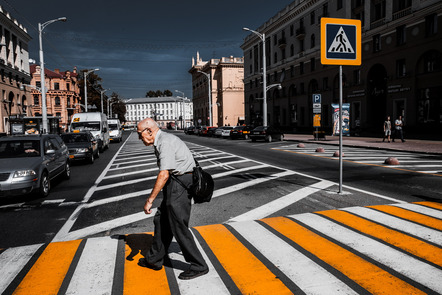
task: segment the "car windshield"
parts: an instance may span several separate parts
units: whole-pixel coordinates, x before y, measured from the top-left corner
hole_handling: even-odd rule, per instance
[[[109,129],[112,130],[118,130],[118,125],[116,124],[109,124]]]
[[[4,141],[0,142],[0,158],[11,158],[32,157],[40,157],[40,140],[17,140],[15,141]]]
[[[87,134],[65,134],[61,135],[62,138],[65,143],[75,143],[88,142],[88,138]]]
[[[96,131],[100,131],[100,122],[73,122],[71,126],[73,130],[83,130]]]

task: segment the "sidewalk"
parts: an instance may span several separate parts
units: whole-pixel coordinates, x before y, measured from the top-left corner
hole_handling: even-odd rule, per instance
[[[434,154],[442,154],[442,141],[433,141],[427,140],[409,139],[402,143],[400,139],[389,143],[387,141],[383,142],[381,138],[359,137],[353,137],[343,136],[343,146],[360,147],[379,149],[397,150],[400,151],[416,152]],[[284,134],[284,139],[287,141],[296,141],[306,143],[314,143],[328,145],[339,145],[339,136],[326,136],[325,139],[315,140],[311,134]]]

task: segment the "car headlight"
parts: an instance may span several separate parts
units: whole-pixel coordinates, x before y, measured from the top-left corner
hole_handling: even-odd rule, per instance
[[[29,176],[35,176],[36,174],[37,173],[33,170],[21,170],[19,171],[15,171],[14,175],[12,176],[15,178],[17,178]]]
[[[87,153],[88,152],[88,148],[77,148],[76,151],[76,153]]]

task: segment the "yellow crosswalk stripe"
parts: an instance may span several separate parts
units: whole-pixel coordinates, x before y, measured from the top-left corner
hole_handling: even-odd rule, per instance
[[[425,202],[415,202],[412,204],[418,204],[433,208],[435,209],[442,210],[442,205],[441,203],[431,202],[427,202],[423,201]]]
[[[140,250],[135,247],[128,241],[125,246],[125,257],[130,257],[131,260],[125,259],[124,274],[124,289],[123,293],[128,295],[149,294],[164,295],[171,294],[164,266],[161,270],[157,271],[142,267],[138,265],[138,260],[143,257],[143,252],[141,247],[148,245],[139,245]],[[140,241],[145,241],[146,234],[139,234],[134,237]],[[129,235],[126,240],[130,239]]]
[[[293,221],[283,217],[275,217],[261,220],[303,248],[339,271],[372,294],[425,294],[424,292],[401,280],[386,271],[343,248],[337,245],[300,225]]]
[[[76,252],[82,240],[73,240],[75,241],[50,243],[21,282],[13,294],[18,295],[22,294],[26,295],[31,294],[57,294],[69,268]]]
[[[374,206],[367,206],[368,208],[372,208],[386,213],[418,223],[438,230],[442,230],[442,220],[441,220],[408,210],[400,208],[394,206],[384,205],[378,205]]]
[[[317,213],[328,217],[339,222],[349,226],[352,228],[386,242],[433,263],[442,266],[442,249],[415,238],[380,225],[349,213],[337,210],[330,210],[328,211],[317,212]]]
[[[219,261],[228,273],[237,286],[243,294],[293,294],[290,290],[259,260],[223,225],[210,225],[208,226],[195,227],[204,239]]]

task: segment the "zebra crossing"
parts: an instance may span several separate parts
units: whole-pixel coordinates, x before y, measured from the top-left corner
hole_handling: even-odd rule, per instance
[[[209,266],[210,270],[208,274],[190,281],[179,280],[178,276],[187,266],[177,243],[172,243],[168,262],[162,270],[155,271],[137,266],[138,259],[144,256],[152,239],[152,233],[129,234],[124,236],[92,238],[42,244],[0,250],[0,293],[7,294],[266,294],[442,294],[442,204],[433,202],[417,202],[363,207],[353,207],[276,217],[192,227],[194,238]]]
[[[433,174],[433,175],[442,176],[442,157],[439,155],[423,154],[399,151],[359,148],[344,146],[343,149],[343,161],[348,162],[355,162],[363,164],[381,166],[396,169],[412,171],[420,173]],[[296,144],[291,144],[272,148],[272,149],[282,151],[326,158],[337,160],[340,158],[333,155],[334,153],[339,150],[339,147],[330,145],[310,144],[305,144],[304,147],[300,147]],[[394,157],[399,161],[399,165],[387,165],[383,162],[389,157]],[[316,151],[318,147],[323,147],[325,151],[320,153]]]

